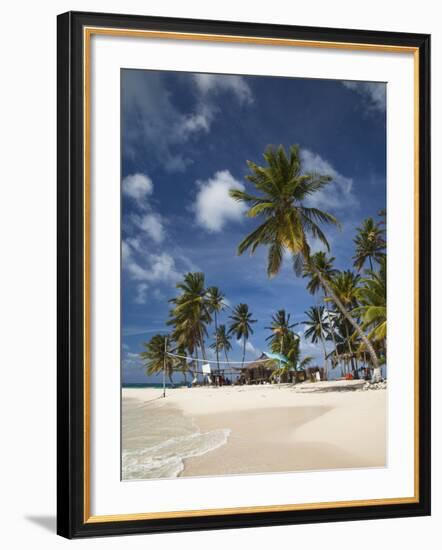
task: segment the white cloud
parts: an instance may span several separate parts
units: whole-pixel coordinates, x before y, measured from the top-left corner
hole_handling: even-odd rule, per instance
[[[138,227],[148,235],[155,243],[159,244],[164,240],[165,236],[165,232],[163,224],[162,218],[160,214],[154,213],[149,213],[137,219],[137,223]]]
[[[149,271],[148,280],[153,281],[168,281],[174,283],[180,278],[180,273],[177,272],[174,258],[166,253],[165,252],[158,254],[149,254]]]
[[[193,159],[181,154],[179,147],[196,136],[208,133],[215,118],[219,112],[213,99],[214,95],[221,91],[233,94],[240,104],[250,104],[253,100],[252,92],[244,79],[240,76],[204,75],[185,75],[181,77],[191,83],[196,94],[195,106],[188,112],[183,112],[177,105],[172,94],[166,85],[166,78],[160,73],[150,71],[126,70],[123,79],[123,97],[124,121],[123,134],[124,154],[130,158],[137,158],[146,154],[168,172],[184,172]]]
[[[326,160],[319,155],[303,148],[301,152],[302,167],[304,172],[310,172],[330,176],[334,179],[325,188],[315,193],[305,201],[308,206],[319,208],[340,210],[357,207],[359,203],[353,191],[353,179],[346,177],[341,174]]]
[[[131,369],[139,367],[143,364],[142,363],[139,353],[129,352],[131,351],[126,351],[123,357],[122,365],[124,369]]]
[[[123,80],[123,118],[124,122],[123,133],[124,154],[130,158],[144,157],[147,151],[151,159],[159,164],[168,172],[183,172],[191,161],[175,150],[176,146],[181,144],[190,137],[191,133],[183,133],[180,129],[186,116],[175,107],[172,96],[165,86],[165,80],[162,74],[150,71],[130,70],[125,72]]]
[[[232,176],[228,170],[224,170],[215,173],[213,177],[205,181],[201,181],[197,182],[198,190],[193,208],[196,214],[196,223],[210,232],[218,232],[222,230],[225,224],[229,221],[237,221],[241,220],[247,208],[242,204],[235,201],[229,195],[229,190],[233,188],[244,190],[244,186]]]
[[[174,258],[165,252],[157,254],[153,253],[147,253],[142,255],[142,262],[136,259],[128,241],[123,241],[122,246],[122,257],[123,267],[135,281],[148,283],[159,282],[175,284],[181,275],[178,271],[175,264]]]
[[[199,104],[195,113],[190,114],[182,117],[176,128],[177,133],[182,136],[183,141],[189,138],[194,133],[201,132],[208,133],[213,120],[215,112],[211,106],[203,104]]]
[[[123,193],[132,198],[140,202],[153,193],[153,184],[151,179],[147,175],[140,173],[134,173],[136,174],[129,175],[124,178],[122,182],[122,187]]]
[[[157,288],[153,290],[152,294],[156,300],[161,301],[166,299],[166,296]]]
[[[147,296],[148,284],[146,283],[141,283],[137,285],[136,290],[137,293],[135,297],[134,302],[138,304],[145,304],[146,302]]]
[[[367,82],[343,81],[342,84],[347,88],[356,92],[364,98],[366,106],[368,110],[377,110],[383,112],[386,110],[386,83]]]
[[[148,212],[142,215],[132,215],[129,220],[133,224],[147,234],[149,238],[157,244],[163,242],[165,235],[163,220],[160,214],[154,212],[152,208],[145,199],[148,196],[153,194],[154,188],[152,181],[149,177],[143,174],[139,173],[127,176],[123,180],[123,193],[137,200],[138,205],[140,209]],[[127,244],[141,253],[142,243],[140,237],[127,239]]]
[[[249,104],[253,103],[253,97],[252,92],[247,82],[243,77],[236,75],[225,75],[203,74],[195,74],[194,77],[197,88],[202,95],[206,96],[212,93],[225,92],[231,92],[239,102],[241,104]]]
[[[260,349],[256,348],[250,340],[247,340],[245,348],[246,348],[246,351],[257,357],[261,356],[261,352],[262,353]],[[243,339],[236,339],[236,343],[239,348],[243,349]]]

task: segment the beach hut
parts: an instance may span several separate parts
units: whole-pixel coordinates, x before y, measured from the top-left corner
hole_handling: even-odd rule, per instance
[[[255,362],[247,364],[242,367],[236,368],[241,373],[236,383],[243,384],[254,384],[273,383],[278,380],[273,375],[274,371],[278,369],[278,363],[273,359],[269,359],[267,355],[263,353],[259,359]],[[285,383],[291,383],[297,381],[302,381],[303,377],[302,374],[304,371],[300,372],[296,372],[295,369],[289,369],[282,373],[280,382]]]
[[[271,382],[271,377],[275,368],[275,364],[273,360],[268,359],[263,353],[260,358],[255,362],[247,364],[235,369],[241,373],[238,379],[238,384],[258,384]]]

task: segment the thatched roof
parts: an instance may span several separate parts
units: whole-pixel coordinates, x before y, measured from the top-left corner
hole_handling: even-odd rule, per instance
[[[243,371],[248,370],[252,370],[260,368],[265,368],[271,370],[275,369],[275,360],[269,359],[264,355],[263,353],[257,362],[249,363],[241,367],[233,367],[237,370]],[[267,359],[264,362],[263,359]]]

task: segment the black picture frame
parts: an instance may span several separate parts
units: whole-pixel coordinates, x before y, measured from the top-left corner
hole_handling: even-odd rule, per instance
[[[69,12],[58,16],[57,63],[58,201],[58,261],[57,312],[58,376],[57,424],[58,436],[57,499],[58,535],[69,538],[146,533],[250,527],[430,515],[430,194],[430,35],[417,34],[200,20],[93,13]],[[114,29],[131,29],[317,41],[351,44],[385,45],[415,48],[419,61],[419,124],[418,131],[419,153],[419,227],[419,289],[418,329],[419,333],[419,394],[418,421],[419,437],[418,500],[412,503],[292,510],[133,520],[88,521],[85,512],[85,466],[84,407],[86,398],[84,380],[84,271],[84,111],[84,47],[83,32],[85,27],[110,27]]]

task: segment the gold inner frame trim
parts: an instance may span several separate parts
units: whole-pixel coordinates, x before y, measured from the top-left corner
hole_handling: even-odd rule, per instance
[[[415,47],[371,44],[271,38],[195,33],[186,33],[95,27],[83,27],[84,103],[84,347],[84,424],[83,428],[84,440],[84,498],[83,502],[84,516],[84,523],[99,523],[123,521],[211,516],[220,515],[309,510],[382,505],[409,504],[419,502],[419,94],[419,49]],[[406,53],[413,54],[414,66],[414,250],[414,495],[409,497],[328,502],[241,507],[107,515],[96,516],[91,514],[90,431],[90,402],[91,398],[90,381],[90,239],[90,168],[91,164],[90,151],[90,82],[91,78],[90,51],[91,36],[102,35],[157,39],[190,40],[207,42],[244,43],[260,45],[349,50],[377,52]]]

